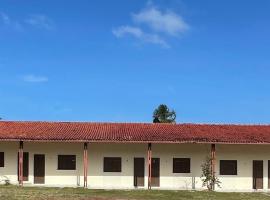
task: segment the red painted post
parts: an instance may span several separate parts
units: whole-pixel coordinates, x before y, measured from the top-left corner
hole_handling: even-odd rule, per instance
[[[84,143],[84,188],[87,188],[88,186],[87,180],[88,172],[88,144],[86,143]]]
[[[85,187],[85,146],[84,144],[83,157],[83,172],[84,180],[83,178],[84,185],[84,189]]]
[[[211,171],[213,178],[215,175],[215,171],[216,157],[216,148],[215,144],[211,144]],[[212,190],[215,190],[215,186],[216,185],[212,184]]]
[[[22,186],[23,186],[23,141],[20,141],[19,144],[19,167],[18,165],[19,171],[18,169],[19,173],[19,185]]]
[[[151,143],[148,143],[148,189],[151,189],[151,180],[152,174],[151,167],[152,161],[151,163],[152,159],[152,151],[151,147],[152,147]]]
[[[88,187],[88,150],[86,149],[86,170],[85,170],[86,172],[85,172],[85,177],[86,177],[85,184],[86,185],[86,188]],[[87,147],[86,147],[87,148]]]

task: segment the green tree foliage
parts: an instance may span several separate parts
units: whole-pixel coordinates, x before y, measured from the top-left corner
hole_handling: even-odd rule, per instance
[[[204,187],[206,186],[209,191],[213,191],[216,184],[219,188],[221,182],[219,180],[215,175],[216,174],[212,174],[211,167],[212,159],[208,156],[207,156],[204,162],[201,166],[202,170],[202,173],[201,178],[203,183],[202,186]]]
[[[166,106],[168,105],[162,104],[158,106],[159,107],[155,109],[153,115],[153,123],[175,123],[176,115],[175,111],[174,110],[170,111],[170,109]]]

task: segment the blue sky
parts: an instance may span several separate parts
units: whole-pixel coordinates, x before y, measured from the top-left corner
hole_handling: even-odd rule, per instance
[[[143,1],[137,0],[59,1],[37,1],[1,0],[0,5],[0,116],[6,120],[106,121],[117,122],[151,122],[153,109],[163,102],[177,112],[177,122],[216,123],[270,123],[270,4],[268,0],[255,1],[237,0],[206,1],[188,0],[163,0]]]

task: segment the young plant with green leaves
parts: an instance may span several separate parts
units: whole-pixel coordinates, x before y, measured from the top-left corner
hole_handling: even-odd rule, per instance
[[[215,173],[212,173],[212,168],[211,166],[212,162],[212,158],[211,158],[208,156],[207,156],[204,162],[201,166],[202,170],[202,173],[201,178],[203,183],[202,186],[204,187],[206,186],[209,191],[210,191],[214,190],[215,186],[221,187],[220,185],[221,183],[217,177],[216,178]]]

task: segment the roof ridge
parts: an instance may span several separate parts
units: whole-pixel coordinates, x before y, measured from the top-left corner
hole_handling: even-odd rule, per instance
[[[187,122],[181,123],[161,123],[143,122],[109,122],[86,121],[48,121],[44,120],[44,121],[39,120],[35,121],[31,120],[0,120],[0,124],[1,122],[20,123],[49,123],[53,124],[62,123],[72,124],[73,123],[82,124],[86,123],[87,124],[117,124],[136,125],[160,125],[164,126],[169,125],[185,125],[212,126],[270,126],[270,124],[262,124],[258,123],[256,124],[235,123],[236,124],[230,123],[185,123]]]
[[[83,124],[81,123],[96,124],[154,124],[156,123],[148,122],[105,122],[89,121],[49,121],[43,120],[45,121],[38,120],[34,121],[36,120],[0,120],[0,124],[2,122],[6,122],[23,123],[79,123]]]
[[[257,123],[252,124],[242,123],[243,124],[239,123],[233,123],[235,124],[231,123],[183,123],[181,124],[190,125],[207,125],[212,126],[210,125],[215,126],[270,126],[270,122],[269,124],[261,124],[259,123],[255,124]]]

